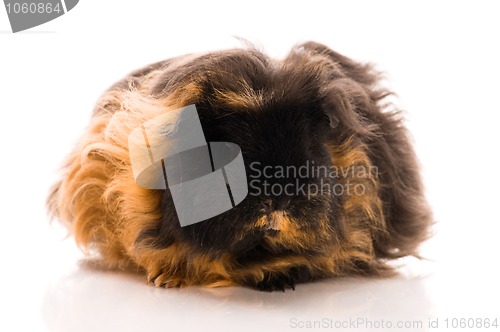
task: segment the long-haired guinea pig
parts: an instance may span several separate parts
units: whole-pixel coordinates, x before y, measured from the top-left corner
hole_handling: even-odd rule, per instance
[[[386,276],[394,270],[389,260],[411,255],[418,256],[416,248],[428,235],[432,215],[425,199],[417,161],[401,116],[386,99],[391,93],[380,86],[380,75],[369,65],[356,62],[318,43],[308,42],[293,48],[283,60],[276,60],[251,47],[177,57],[153,64],[133,72],[110,88],[98,101],[88,127],[65,162],[60,180],[55,185],[48,200],[50,213],[67,225],[79,245],[109,268],[134,270],[144,274],[148,281],[159,287],[244,285],[263,290],[284,290],[300,283],[328,277],[354,275]],[[243,200],[224,212],[199,222],[181,226],[170,189],[150,189],[139,186],[133,173],[129,142],[130,134],[149,120],[182,108],[194,104],[207,142],[232,142],[240,148],[249,191]]]

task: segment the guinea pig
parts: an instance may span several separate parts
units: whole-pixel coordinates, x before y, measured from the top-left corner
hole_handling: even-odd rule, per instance
[[[401,112],[386,100],[392,93],[381,85],[381,74],[370,64],[358,63],[316,42],[307,42],[294,47],[283,60],[273,59],[252,47],[181,56],[156,63],[133,72],[107,90],[97,103],[87,128],[64,163],[60,180],[55,184],[47,201],[51,216],[60,219],[75,237],[78,245],[108,268],[137,271],[158,287],[180,287],[194,285],[212,287],[241,285],[269,291],[294,288],[296,284],[325,278],[355,275],[386,276],[395,272],[390,260],[412,255],[418,257],[418,245],[428,237],[432,214],[426,201],[418,164]],[[137,185],[132,170],[128,138],[132,131],[147,121],[188,105],[195,105],[206,140],[232,142],[241,149],[248,186],[247,196],[238,204],[223,213],[187,226],[180,225],[170,189],[148,189]]]

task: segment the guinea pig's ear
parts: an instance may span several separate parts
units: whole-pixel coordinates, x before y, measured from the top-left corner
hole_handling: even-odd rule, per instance
[[[336,115],[331,112],[325,112],[328,114],[326,114],[328,118],[329,122],[330,128],[333,129],[337,127],[338,127],[340,121]]]
[[[317,61],[318,55],[332,62],[332,66],[325,66],[325,70],[331,71],[326,75],[330,80],[324,90],[324,98],[325,102],[324,107],[330,121],[330,125],[334,128],[340,124],[345,130],[367,136],[374,134],[378,128],[377,124],[370,119],[377,108],[376,102],[383,97],[374,86],[378,83],[379,76],[373,69],[370,64],[359,63],[330,49],[326,46],[315,42],[307,42],[296,47],[296,51],[311,57],[312,61]]]
[[[349,132],[360,134],[364,136],[370,136],[377,132],[378,128],[377,124],[370,118],[369,114],[373,112],[373,108],[376,107],[374,102],[370,97],[369,93],[363,86],[351,79],[347,78],[338,79],[332,80],[325,90],[323,109],[329,119],[330,125],[333,128],[340,126]]]

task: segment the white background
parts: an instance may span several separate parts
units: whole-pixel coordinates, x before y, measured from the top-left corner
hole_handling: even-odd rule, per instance
[[[217,331],[233,329],[263,331],[297,330],[294,322],[323,319],[347,320],[368,319],[375,323],[422,320],[422,331],[428,330],[428,321],[438,319],[441,331],[447,318],[494,318],[500,316],[498,257],[499,251],[499,151],[500,89],[499,9],[495,2],[367,1],[239,2],[101,1],[83,0],[69,13],[53,21],[22,33],[12,34],[4,7],[0,8],[0,199],[1,212],[0,245],[0,331]],[[82,254],[58,224],[49,225],[44,203],[61,161],[87,124],[94,102],[107,87],[133,69],[174,55],[237,46],[239,42],[231,36],[243,37],[258,44],[272,56],[281,57],[296,43],[312,39],[358,60],[374,62],[388,74],[390,86],[399,94],[398,104],[408,112],[408,121],[422,165],[429,200],[432,205],[437,223],[434,236],[421,250],[428,261],[406,260],[398,278],[384,280],[342,279],[297,286],[296,292],[264,293],[238,287],[210,290],[196,288],[164,290],[146,286],[141,276],[90,271],[77,265]]]

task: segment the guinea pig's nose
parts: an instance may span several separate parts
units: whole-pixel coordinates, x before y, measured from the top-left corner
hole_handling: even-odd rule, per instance
[[[273,208],[273,200],[270,198],[265,198],[261,201],[263,205],[263,206],[266,211],[271,211]]]
[[[262,203],[266,212],[271,212],[277,210],[285,210],[288,205],[290,202],[289,198],[285,197],[278,197],[274,199],[272,198],[267,197],[263,199],[262,198]]]

